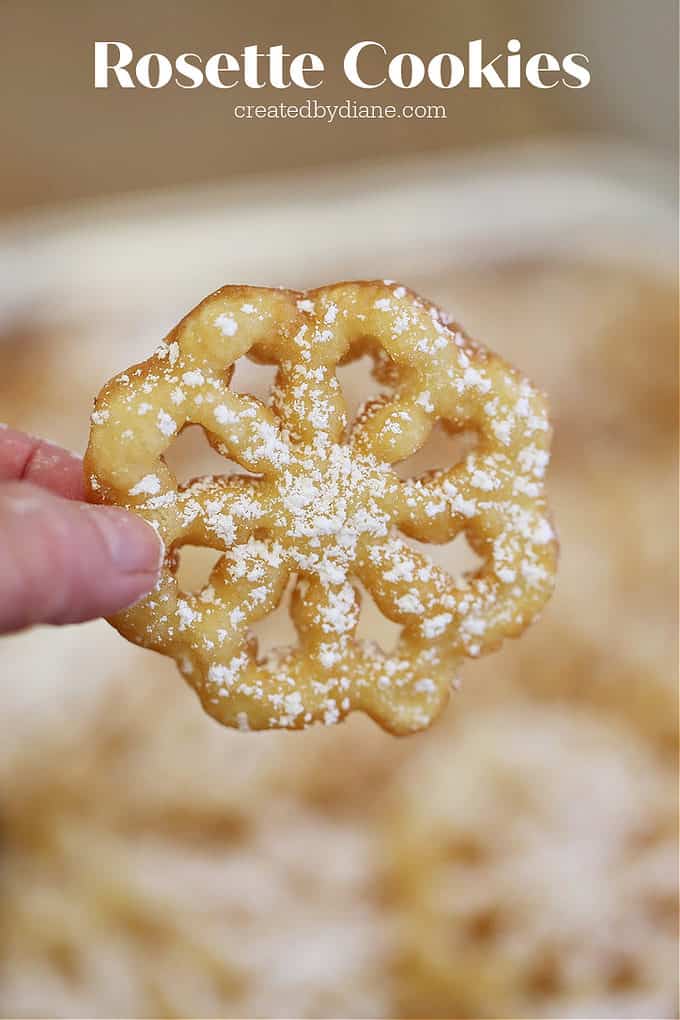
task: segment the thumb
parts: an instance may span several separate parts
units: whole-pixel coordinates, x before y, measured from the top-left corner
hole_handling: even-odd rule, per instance
[[[0,633],[15,631],[36,623],[67,624],[111,614],[130,605],[152,589],[157,580],[162,556],[162,544],[152,528],[136,515],[122,509],[95,506],[65,499],[27,482],[0,483]]]

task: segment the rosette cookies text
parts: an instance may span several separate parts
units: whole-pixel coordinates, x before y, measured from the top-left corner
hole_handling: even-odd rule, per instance
[[[509,39],[503,52],[487,53],[482,39],[470,40],[460,53],[446,51],[425,57],[410,52],[390,53],[380,41],[366,40],[355,43],[344,54],[342,70],[349,85],[367,91],[389,85],[406,90],[427,84],[443,90],[465,87],[470,88],[516,89],[525,86],[541,89],[565,88],[582,89],[590,83],[589,58],[583,53],[570,53],[559,56],[545,51],[524,55],[520,39]],[[168,55],[159,52],[137,53],[128,43],[121,41],[95,41],[94,46],[94,88],[134,88],[157,89],[172,87],[190,90],[206,86],[218,89],[231,89],[238,86],[254,89],[266,88],[311,90],[322,87],[327,68],[324,59],[314,52],[290,53],[280,44],[263,47],[248,44],[238,53],[222,51],[206,55],[190,52]]]

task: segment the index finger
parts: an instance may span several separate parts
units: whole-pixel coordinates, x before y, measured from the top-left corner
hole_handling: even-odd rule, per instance
[[[69,499],[80,500],[85,499],[82,461],[80,457],[48,441],[39,439],[0,424],[0,481],[17,481],[25,480]]]

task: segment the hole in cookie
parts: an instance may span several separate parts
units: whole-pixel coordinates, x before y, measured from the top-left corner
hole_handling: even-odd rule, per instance
[[[473,430],[466,430],[454,433],[449,430],[439,421],[433,429],[424,445],[411,456],[394,465],[394,470],[401,479],[417,478],[427,472],[443,468],[447,470],[459,463],[478,445],[478,436]]]
[[[400,535],[401,539],[415,551],[426,556],[435,564],[454,577],[479,569],[484,561],[471,547],[465,534],[461,532],[452,541],[442,544],[425,543],[404,535]]]
[[[277,371],[277,365],[259,364],[245,357],[240,357],[235,364],[230,386],[231,390],[238,393],[251,395],[268,404],[270,400],[271,391]]]
[[[219,454],[209,443],[201,426],[188,424],[174,440],[164,454],[164,459],[180,485],[185,484],[195,478],[204,475],[228,475],[236,473],[251,474],[233,461]]]
[[[361,597],[361,610],[356,633],[357,639],[377,643],[384,652],[389,654],[394,651],[401,635],[402,626],[385,616],[378,607],[369,591],[357,580],[353,578],[353,583],[360,593]]]
[[[201,546],[184,545],[177,552],[179,561],[175,574],[180,589],[187,593],[197,593],[208,584],[211,572],[219,558],[224,554],[220,551],[212,548]]]
[[[367,400],[377,397],[389,391],[389,387],[375,379],[373,375],[374,359],[369,355],[363,355],[362,357],[336,368],[336,376],[340,384],[347,410],[349,423],[354,420],[359,409]]]
[[[278,605],[274,610],[262,619],[250,625],[249,631],[257,640],[257,659],[263,659],[275,649],[297,644],[297,635],[290,616],[290,608],[292,593],[297,579],[292,575]]]

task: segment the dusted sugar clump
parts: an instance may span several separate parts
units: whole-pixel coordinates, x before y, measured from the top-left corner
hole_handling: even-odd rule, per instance
[[[110,621],[129,640],[173,657],[211,716],[239,729],[302,728],[316,722],[333,723],[361,709],[394,734],[425,728],[444,707],[461,661],[495,649],[506,636],[518,636],[540,611],[553,589],[557,548],[543,490],[551,435],[545,400],[520,373],[468,337],[437,308],[394,282],[340,283],[304,293],[251,287],[225,287],[208,297],[180,322],[150,359],[111,380],[97,397],[85,467],[91,500],[134,509],[159,531],[167,550],[161,578],[153,593]],[[202,426],[212,447],[251,474],[203,477],[180,486],[162,456],[178,433],[190,423]],[[401,479],[392,466],[420,450],[439,421],[451,432],[474,432],[478,444],[462,461],[417,478]],[[391,391],[365,404],[350,424],[335,368],[368,353],[373,359],[375,377]],[[299,643],[260,656],[250,627],[275,609],[294,576],[291,612]],[[475,572],[455,579],[407,541],[446,543],[462,531],[483,563]],[[357,637],[361,595],[353,580],[364,586],[385,616],[402,627],[392,653]],[[201,592],[182,592],[177,581],[178,551],[184,544],[206,546],[223,552]],[[235,361],[245,356],[278,367],[269,404],[229,389]]]

